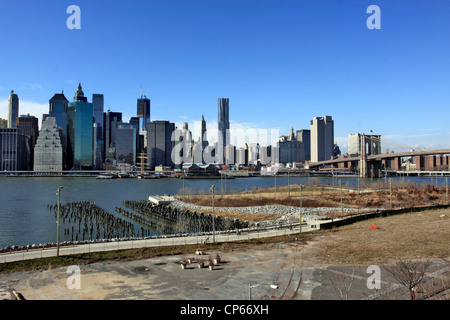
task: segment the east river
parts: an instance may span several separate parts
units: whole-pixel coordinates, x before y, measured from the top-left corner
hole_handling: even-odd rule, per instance
[[[56,242],[56,223],[54,213],[49,210],[47,206],[57,204],[57,187],[62,186],[60,196],[61,204],[77,201],[92,201],[111,214],[118,215],[114,212],[116,207],[123,207],[123,200],[147,200],[149,195],[170,195],[183,194],[183,180],[172,178],[150,179],[118,179],[104,180],[93,177],[0,177],[0,249],[10,246],[23,246],[35,244]],[[208,192],[212,185],[215,185],[216,194],[220,194],[225,188],[228,193],[277,186],[285,186],[290,184],[338,186],[338,178],[345,187],[366,185],[375,183],[386,182],[386,178],[376,179],[359,179],[355,177],[279,177],[258,177],[229,179],[225,181],[220,179],[184,179],[185,194]],[[430,184],[442,186],[446,183],[444,177],[407,177],[403,178],[393,177],[391,181],[417,185]],[[60,241],[70,240],[62,232]]]

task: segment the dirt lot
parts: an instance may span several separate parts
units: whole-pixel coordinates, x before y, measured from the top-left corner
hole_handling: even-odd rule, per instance
[[[134,300],[139,299],[178,300],[248,300],[251,284],[261,284],[251,290],[253,299],[296,300],[358,299],[374,298],[387,299],[409,299],[408,292],[400,287],[397,281],[383,269],[383,265],[401,260],[429,259],[433,262],[428,271],[431,278],[416,296],[421,299],[432,291],[439,293],[433,295],[433,299],[449,299],[448,291],[441,290],[439,286],[450,287],[450,232],[450,210],[432,210],[364,221],[332,230],[309,234],[303,240],[293,237],[288,241],[244,246],[207,252],[202,256],[191,254],[164,256],[134,261],[93,263],[80,266],[80,289],[68,289],[67,281],[71,275],[64,267],[0,274],[0,298],[6,299],[13,288],[28,300],[80,300],[101,299]],[[381,292],[387,294],[375,296],[374,291],[367,288],[367,267],[374,264],[381,266]],[[190,257],[203,258],[220,254],[222,261],[211,270],[199,267],[195,261],[182,270],[179,261]],[[350,285],[347,295],[338,294]],[[368,227],[377,224],[377,230]],[[276,289],[269,285],[278,285]]]

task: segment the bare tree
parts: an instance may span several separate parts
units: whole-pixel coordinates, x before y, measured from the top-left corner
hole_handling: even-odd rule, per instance
[[[394,264],[390,266],[385,267],[386,271],[390,274],[403,286],[408,289],[410,295],[410,299],[413,300],[415,299],[415,291],[422,281],[431,263],[430,261],[406,261],[400,260]]]
[[[355,269],[354,265],[353,265],[351,274],[347,274],[342,268],[341,271],[337,271],[335,275],[333,276],[329,275],[329,278],[332,284],[334,290],[336,294],[339,298],[341,300],[348,300],[348,296],[353,283],[354,277]]]

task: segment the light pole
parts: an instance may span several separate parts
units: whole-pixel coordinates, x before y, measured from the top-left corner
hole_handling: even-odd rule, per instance
[[[59,185],[57,192],[58,199],[57,208],[57,256],[59,257],[60,238],[60,190],[64,187],[60,186]]]
[[[446,180],[446,203],[448,206],[448,179],[447,176],[445,182]]]
[[[303,223],[302,214],[302,210],[303,212],[302,207],[302,184],[299,185],[300,199],[300,234],[302,231],[302,221]]]
[[[341,213],[343,213],[343,203],[342,188],[342,182],[343,181],[339,180],[340,190],[341,206]]]
[[[212,196],[212,219],[213,235],[213,243],[215,243],[215,227],[214,223],[215,217],[214,199],[215,191],[215,187],[214,184],[211,188]]]

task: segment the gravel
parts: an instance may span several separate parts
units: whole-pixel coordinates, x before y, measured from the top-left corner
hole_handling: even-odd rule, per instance
[[[289,223],[290,220],[299,219],[300,208],[292,206],[272,205],[265,205],[263,206],[239,207],[215,207],[215,212],[239,212],[247,214],[258,214],[262,213],[278,215],[279,219],[266,221],[262,224],[280,224]],[[330,219],[328,215],[334,212],[340,212],[342,208],[329,207],[318,207],[310,208],[304,207],[302,210],[302,216],[304,220],[321,220]],[[213,207],[207,206],[202,206],[186,203],[179,200],[175,200],[169,205],[180,210],[184,210],[188,209],[193,210],[207,210],[211,211]],[[356,212],[367,211],[370,209],[365,209],[343,208],[343,212]]]

